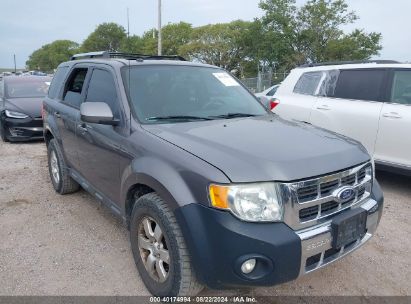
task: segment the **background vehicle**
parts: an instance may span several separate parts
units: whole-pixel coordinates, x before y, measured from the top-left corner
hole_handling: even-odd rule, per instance
[[[43,124],[41,114],[42,102],[47,93],[51,77],[27,76],[22,77],[16,76],[9,76],[3,78],[0,82],[0,133],[3,141],[21,141],[43,139]]]
[[[276,93],[280,85],[281,84],[277,84],[260,93],[256,93],[255,96],[260,99],[261,103],[267,108],[269,108],[273,109],[275,106],[274,107],[275,101],[274,94]],[[274,104],[272,105],[269,103],[273,102]]]
[[[332,65],[320,64],[318,66],[298,68],[292,71],[275,95],[280,103],[273,111],[286,119],[293,119],[319,126],[355,139],[361,142],[374,158],[376,163],[380,168],[407,174],[411,174],[411,137],[409,133],[411,126],[411,65],[395,63],[388,61],[378,61],[370,63],[365,63]]]
[[[102,52],[78,55],[58,67],[44,105],[44,135],[48,149],[49,172],[54,189],[61,194],[73,193],[81,186],[106,205],[129,225],[131,246],[136,264],[142,279],[150,292],[157,296],[195,295],[205,286],[220,289],[236,286],[262,286],[282,283],[323,267],[362,246],[375,233],[382,213],[383,197],[374,175],[370,157],[361,145],[328,131],[286,121],[266,110],[241,84],[222,69],[212,66],[188,62],[179,57],[124,54]]]

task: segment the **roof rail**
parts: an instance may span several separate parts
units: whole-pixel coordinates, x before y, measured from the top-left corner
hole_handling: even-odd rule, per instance
[[[100,52],[93,52],[77,54],[72,56],[71,60],[87,59],[100,58],[113,58],[133,60],[168,60],[187,61],[186,59],[180,56],[174,55],[150,55],[138,54],[118,52],[98,51]]]
[[[313,63],[309,63],[298,66],[300,67],[298,68],[315,67],[322,66],[339,65],[358,64],[372,63],[379,64],[399,64],[400,62],[392,60],[355,60],[353,61],[339,61],[331,62]]]

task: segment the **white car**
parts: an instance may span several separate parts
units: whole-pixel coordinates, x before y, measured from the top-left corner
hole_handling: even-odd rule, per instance
[[[282,84],[274,96],[279,104],[275,107],[273,111],[286,119],[298,120],[336,132],[360,141],[374,158],[377,165],[382,169],[410,174],[411,168],[411,64],[402,64],[389,61],[375,61],[363,63],[332,65],[319,65],[294,69]]]

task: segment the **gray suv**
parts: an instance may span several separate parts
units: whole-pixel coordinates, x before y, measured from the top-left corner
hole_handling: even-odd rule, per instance
[[[149,56],[102,52],[75,55],[70,62],[62,63],[58,68],[43,106],[44,134],[48,148],[49,170],[54,189],[61,194],[72,193],[82,187],[122,218],[129,228],[132,251],[141,277],[150,292],[157,296],[178,296],[195,295],[205,286],[215,289],[249,286],[267,286],[286,282],[330,264],[363,245],[375,233],[382,213],[383,195],[375,178],[372,160],[361,144],[343,136],[305,124],[283,120],[263,107],[243,85],[221,68],[187,61],[180,57],[168,56]]]

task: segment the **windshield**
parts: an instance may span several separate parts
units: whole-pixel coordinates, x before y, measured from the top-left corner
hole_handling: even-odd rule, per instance
[[[185,66],[140,66],[128,67],[123,70],[123,79],[133,108],[141,123],[154,123],[174,121],[181,121],[218,119],[264,115],[268,113],[259,102],[231,76],[222,70],[213,68]]]
[[[6,95],[10,98],[32,98],[45,97],[47,94],[50,82],[50,80],[46,80],[36,80],[30,81],[26,80],[18,81],[10,81],[6,83]]]

